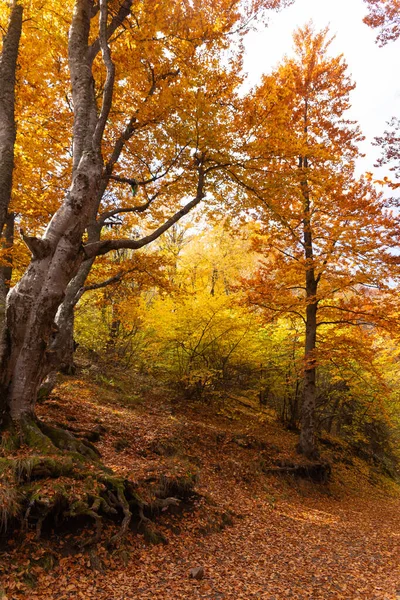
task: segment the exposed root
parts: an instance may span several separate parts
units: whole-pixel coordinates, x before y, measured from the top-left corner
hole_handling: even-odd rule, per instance
[[[302,464],[298,465],[291,463],[287,463],[276,465],[278,466],[263,469],[264,473],[268,474],[287,475],[291,475],[298,478],[309,479],[317,483],[328,483],[331,473],[331,466],[327,463],[318,462],[314,463]]]
[[[131,521],[132,515],[129,504],[127,500],[123,491],[119,487],[117,493],[118,500],[123,512],[124,517],[121,526],[119,530],[111,539],[109,543],[110,546],[115,546],[124,536],[128,530]]]
[[[160,488],[165,491],[174,488],[178,491],[176,480],[169,484],[166,478],[162,479],[155,497],[153,489],[147,489],[146,495],[153,494],[153,499],[146,502],[137,494],[137,487],[132,483],[116,476],[98,462],[84,460],[75,453],[47,456],[32,455],[25,458],[0,458],[0,473],[1,477],[0,492],[0,527],[9,533],[17,527],[22,529],[35,528],[37,539],[65,523],[73,529],[74,520],[80,527],[94,523],[95,531],[82,543],[80,547],[92,547],[102,540],[104,520],[120,522],[119,528],[109,541],[107,545],[113,547],[119,544],[129,530],[134,518],[139,529],[151,543],[165,542],[163,536],[154,530],[152,518],[171,507],[178,506],[181,499],[187,499],[188,485],[182,486],[182,498],[175,496],[161,497]]]
[[[117,545],[129,530],[134,518],[143,526],[144,534],[154,543],[166,540],[152,526],[151,518],[191,496],[195,481],[194,477],[169,479],[164,477],[145,485],[144,494],[148,500],[144,501],[137,493],[138,485],[119,477],[99,462],[99,454],[94,445],[76,438],[69,432],[28,418],[9,431],[14,444],[17,437],[20,445],[18,452],[14,455],[4,448],[0,452],[0,529],[8,533],[17,528],[24,529],[33,528],[36,532],[36,539],[65,523],[73,529],[73,521],[80,527],[94,526],[94,533],[81,543],[81,547],[92,547],[100,542],[104,534],[103,520],[119,522],[119,529],[109,540],[108,545],[113,547]]]
[[[22,444],[30,448],[30,449],[43,455],[48,454],[54,454],[57,450],[75,452],[91,460],[98,460],[100,454],[96,447],[89,441],[76,438],[72,433],[63,429],[52,426],[44,422],[37,420],[33,415],[28,415],[16,423],[9,422],[6,428],[1,431],[1,438],[0,449],[4,455],[19,449]]]
[[[85,440],[77,439],[73,434],[68,431],[54,427],[42,422],[38,422],[38,425],[43,434],[49,438],[56,448],[60,450],[64,450],[76,452],[92,460],[97,460],[100,456],[100,454],[96,447],[90,442]]]
[[[49,514],[51,510],[52,507],[49,506],[48,508],[43,510],[42,514],[38,517],[38,519],[36,523],[36,532],[35,539],[38,540],[40,539],[42,532],[42,527],[45,520]]]

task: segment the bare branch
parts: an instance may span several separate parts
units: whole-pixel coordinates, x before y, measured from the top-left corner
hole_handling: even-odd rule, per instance
[[[122,25],[125,20],[130,14],[133,0],[124,0],[121,5],[119,9],[117,14],[113,17],[110,23],[106,29],[106,41],[108,41],[118,28]],[[92,63],[98,53],[101,49],[101,33],[99,37],[92,45],[89,50],[89,58]],[[101,2],[100,7],[101,9]]]
[[[111,53],[108,44],[107,32],[108,0],[99,0],[100,6],[99,37],[103,60],[106,67],[107,73],[103,94],[102,105],[100,113],[93,138],[93,145],[95,149],[100,148],[102,138],[107,121],[111,108],[115,77],[115,67],[111,57]]]
[[[196,196],[188,203],[171,217],[162,225],[150,234],[140,239],[135,240],[131,239],[127,239],[105,240],[88,244],[84,248],[85,253],[88,258],[105,254],[113,250],[124,249],[138,249],[143,247],[155,240],[187,214],[204,198],[205,173],[201,164],[198,169],[199,177]]]
[[[81,287],[76,294],[74,298],[74,305],[76,305],[85,292],[100,289],[107,286],[115,283],[119,283],[123,278],[126,275],[134,271],[133,269],[126,271],[122,271],[116,274],[116,275],[96,284],[91,284]]]
[[[112,173],[112,171],[120,156],[126,142],[130,140],[134,133],[139,127],[137,120],[137,116],[139,112],[138,108],[130,119],[122,132],[116,141],[110,157],[106,164],[104,174],[104,190]],[[163,74],[157,78],[156,82],[153,82],[143,102],[146,103],[156,91],[157,87],[156,83],[160,80],[176,77],[179,73],[179,70]]]
[[[115,209],[102,214],[98,221],[101,226],[105,225],[107,220],[119,214],[136,212],[137,213],[141,213],[146,211],[159,194],[157,193],[150,197],[148,201],[141,205],[131,207],[121,208]]]
[[[135,179],[123,177],[115,175],[110,175],[109,179],[122,183],[129,184],[132,188],[136,188],[138,186],[144,186],[154,182],[165,177],[176,164],[186,148],[188,147],[190,142],[189,142],[180,149],[178,153],[173,159],[169,165],[161,172],[159,171],[154,175],[147,179],[139,181]]]

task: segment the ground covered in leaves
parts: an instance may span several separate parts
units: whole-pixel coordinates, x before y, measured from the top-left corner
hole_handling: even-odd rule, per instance
[[[134,379],[118,372],[105,376],[103,368],[91,367],[76,377],[64,378],[50,399],[39,407],[42,420],[92,435],[104,463],[119,475],[137,483],[141,495],[151,494],[151,485],[182,480],[194,482],[196,494],[183,499],[179,506],[171,506],[154,516],[156,537],[145,535],[138,522],[116,548],[109,549],[103,542],[85,548],[82,543],[91,533],[77,521],[70,529],[43,531],[41,539],[36,539],[34,531],[15,532],[12,537],[3,536],[0,552],[0,598],[11,600],[22,598],[50,600],[88,599],[105,600],[157,599],[162,600],[205,598],[211,600],[267,599],[272,600],[300,599],[393,600],[400,597],[400,500],[396,486],[380,474],[376,467],[351,454],[348,447],[332,439],[324,439],[323,457],[333,465],[330,483],[314,483],[282,472],[299,460],[295,453],[296,435],[279,428],[271,415],[246,396],[231,397],[209,404],[183,401],[148,377],[137,375]],[[198,580],[188,577],[194,567],[204,567],[204,577]],[[103,531],[104,541],[114,534],[111,522]]]

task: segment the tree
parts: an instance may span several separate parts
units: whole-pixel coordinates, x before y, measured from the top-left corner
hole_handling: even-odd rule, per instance
[[[364,0],[367,4],[369,8],[369,14],[364,18],[364,22],[371,27],[380,30],[376,40],[379,45],[383,46],[390,42],[398,39],[400,35],[400,4],[399,0]],[[375,139],[376,145],[380,146],[382,150],[382,155],[377,162],[377,166],[391,165],[389,170],[394,173],[395,179],[400,179],[400,119],[394,117],[386,124],[390,127],[383,134]],[[389,184],[392,189],[397,189],[400,183],[385,179],[385,183]]]
[[[16,199],[26,196],[48,205],[51,218],[46,228],[20,232],[32,258],[26,272],[8,294],[0,353],[0,413],[2,433],[10,445],[24,441],[42,454],[60,449],[81,451],[94,458],[95,451],[66,433],[39,422],[34,413],[39,383],[57,361],[57,340],[63,328],[54,319],[80,269],[84,270],[83,282],[95,258],[117,250],[138,250],[156,239],[209,195],[220,193],[218,180],[238,139],[234,127],[236,87],[241,80],[241,40],[253,18],[265,11],[289,4],[283,0],[263,0],[251,4],[213,0],[204,4],[140,2],[132,0],[70,0],[60,3],[15,0],[10,5],[2,0],[0,18],[7,32],[1,51],[1,65],[11,106],[17,92],[23,99],[19,109],[31,108],[30,119],[19,118],[16,144],[19,154],[14,185]],[[13,171],[12,144],[15,128],[14,112],[2,102],[0,117],[0,156],[9,156],[3,178],[10,182]],[[139,228],[133,223],[133,237],[114,236],[105,225],[122,214],[132,218],[150,208],[148,218]],[[121,484],[109,481],[124,515],[123,528],[129,523],[130,510]],[[1,216],[12,210],[7,189]],[[16,71],[16,53],[19,45],[21,70]],[[144,188],[143,203],[139,203],[137,190]],[[237,50],[229,51],[232,39],[238,40]],[[38,71],[33,64],[32,53],[38,58]],[[20,38],[22,13],[25,27]],[[130,192],[121,193],[121,186],[127,186]]]
[[[369,9],[369,14],[364,18],[364,22],[371,27],[380,30],[376,41],[382,46],[399,38],[400,32],[400,4],[399,0],[364,0]]]
[[[227,389],[239,386],[243,375],[255,369],[262,360],[257,355],[261,348],[258,319],[240,303],[241,294],[237,286],[238,278],[250,272],[254,259],[246,239],[234,238],[229,231],[218,225],[210,231],[202,231],[201,235],[192,235],[190,240],[174,235],[161,242],[163,250],[171,257],[173,266],[172,289],[155,295],[148,303],[148,308],[143,318],[145,334],[148,341],[147,354],[152,356],[151,362],[159,372],[165,372],[169,381],[183,389],[187,396],[199,399],[211,394],[222,397]]]
[[[261,222],[256,247],[266,258],[256,277],[249,282],[249,301],[271,316],[294,315],[304,324],[303,396],[299,450],[309,458],[316,458],[318,454],[315,438],[316,376],[318,362],[317,341],[317,328],[334,323],[355,326],[371,322],[383,324],[389,318],[375,302],[374,295],[361,290],[374,288],[384,290],[387,298],[392,296],[390,278],[397,279],[396,271],[390,251],[395,244],[394,224],[389,213],[384,211],[382,199],[368,182],[354,177],[354,161],[359,154],[356,144],[362,137],[356,124],[347,120],[344,113],[349,106],[349,94],[354,87],[346,72],[347,66],[342,56],[332,58],[328,54],[329,42],[327,29],[316,34],[309,25],[294,34],[296,58],[286,60],[271,77],[267,77],[253,95],[257,112],[255,118],[261,124],[254,136],[253,167],[257,175],[246,186],[257,199],[257,215]],[[266,152],[272,140],[277,144],[273,166]]]

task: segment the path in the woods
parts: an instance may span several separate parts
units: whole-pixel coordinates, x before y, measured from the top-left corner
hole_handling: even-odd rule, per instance
[[[212,413],[208,407],[164,403],[157,397],[136,408],[120,406],[118,398],[89,381],[69,382],[58,390],[60,397],[42,408],[42,417],[55,422],[65,419],[79,422],[89,430],[101,421],[107,431],[98,444],[105,462],[119,473],[135,481],[167,475],[173,477],[197,470],[199,477],[196,487],[199,497],[191,511],[162,514],[155,527],[168,538],[168,544],[153,546],[146,544],[142,535],[133,532],[110,554],[103,545],[98,548],[95,564],[102,566],[102,570],[94,572],[88,552],[76,550],[76,537],[60,536],[57,540],[33,542],[34,531],[23,548],[11,542],[8,553],[0,555],[0,575],[8,600],[188,600],[204,598],[210,600],[398,600],[400,596],[400,503],[394,484],[383,480],[374,466],[363,462],[336,441],[324,446],[325,458],[332,463],[333,477],[328,485],[264,474],[262,467],[277,459],[299,460],[294,450],[297,436],[248,412]],[[190,568],[204,566],[205,578],[199,581],[189,579]],[[51,571],[43,568],[43,557],[56,555]],[[127,443],[124,451],[115,451],[115,444],[122,436]],[[105,530],[105,540],[113,534]]]
[[[394,600],[400,597],[400,527],[399,504],[393,501],[360,501],[359,505],[346,504],[328,499],[323,502],[306,499],[304,503],[287,501],[266,504],[265,498],[251,499],[238,491],[234,503],[240,502],[240,517],[234,518],[234,523],[223,530],[206,535],[200,530],[198,516],[192,514],[179,521],[180,532],[174,534],[168,527],[169,545],[148,547],[136,538],[125,557],[122,551],[112,559],[106,558],[107,572],[95,574],[88,567],[87,556],[77,556],[61,565],[57,576],[48,574],[40,579],[39,587],[28,596],[33,599],[50,600],[82,599],[111,600],[170,600],[202,598],[212,600],[292,600]],[[190,568],[204,566],[205,576],[200,582],[189,578]]]
[[[203,537],[193,535],[177,537],[167,546],[138,553],[127,570],[119,573],[116,578],[111,572],[103,580],[104,598],[116,599],[165,600],[198,598],[236,600],[264,599],[273,600],[299,599],[326,600],[393,600],[400,597],[400,526],[399,505],[395,503],[365,503],[361,506],[337,506],[330,501],[315,507],[283,502],[268,510],[263,502],[248,501],[243,518],[222,532]],[[205,579],[199,582],[187,579],[190,568],[202,565],[205,569]],[[120,591],[116,592],[116,585],[121,586]]]

